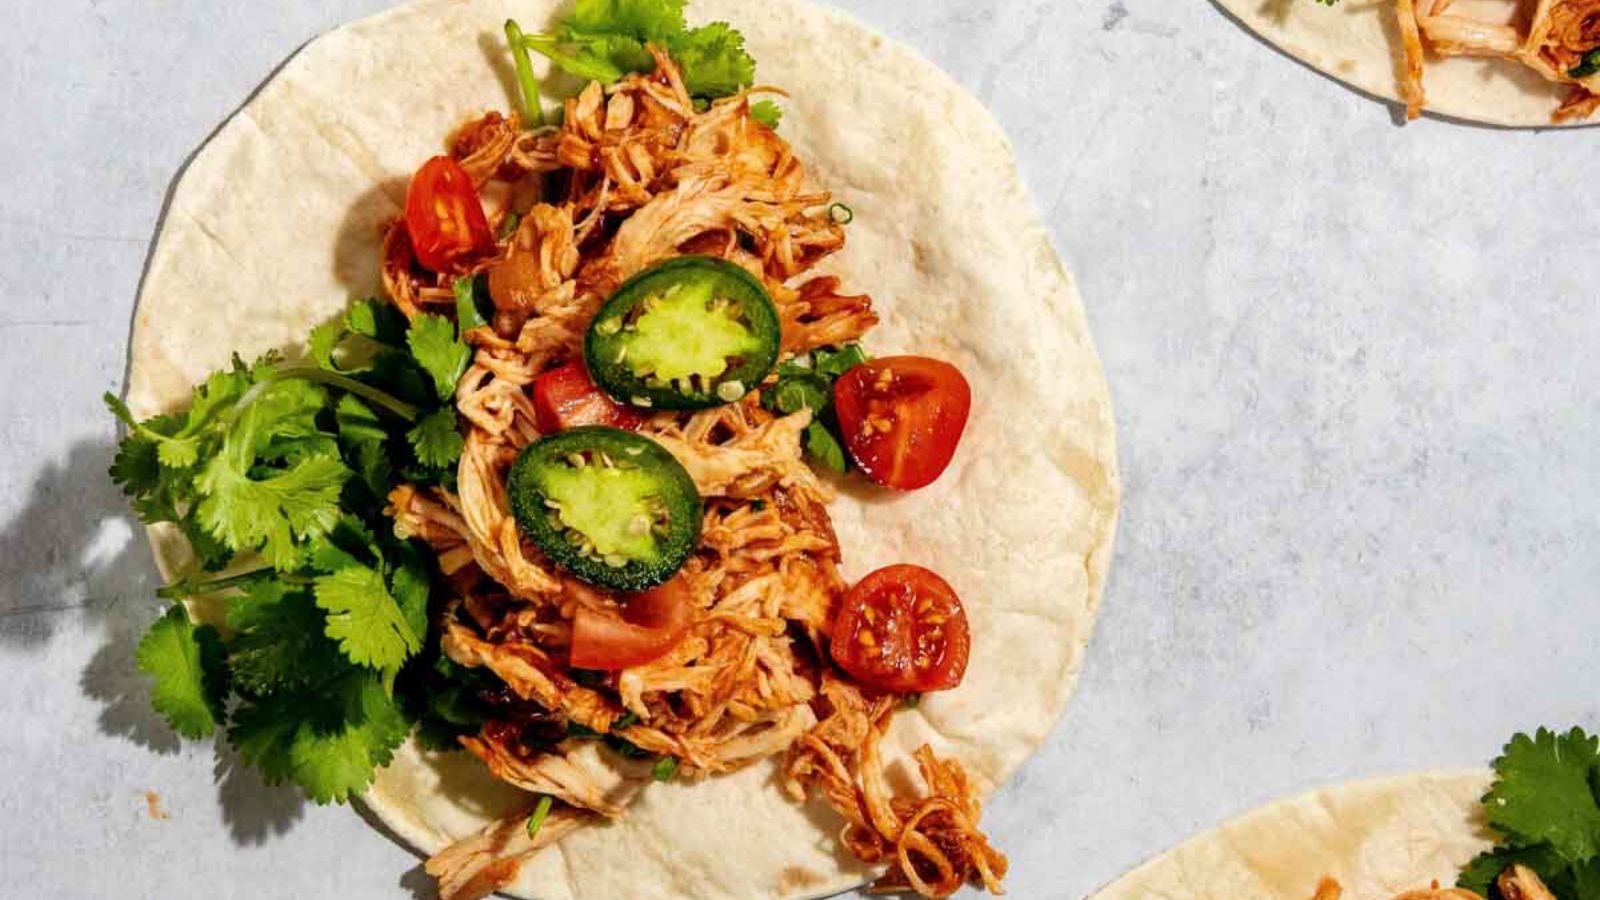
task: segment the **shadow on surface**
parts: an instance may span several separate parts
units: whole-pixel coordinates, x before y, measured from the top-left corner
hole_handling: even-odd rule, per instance
[[[215,742],[215,758],[213,771],[218,790],[218,797],[231,838],[239,845],[258,845],[275,836],[283,834],[305,815],[306,800],[298,791],[288,787],[267,785],[256,770],[245,765],[225,737],[219,734]]]
[[[438,900],[437,881],[425,871],[423,863],[419,861],[401,875],[397,883],[399,887],[415,900]],[[421,860],[425,856],[417,848],[394,832],[377,814],[361,801],[351,802],[351,807],[369,827],[408,852],[416,856]]]
[[[54,633],[62,614],[78,610],[94,621],[152,617],[156,577],[142,530],[107,475],[115,450],[109,442],[85,441],[71,447],[64,462],[52,463],[37,474],[28,501],[0,533],[0,643],[28,647],[46,642]]]
[[[439,895],[435,879],[426,872],[420,863],[405,872],[398,881],[398,885],[415,900],[438,900]],[[369,825],[373,822],[369,819]]]
[[[85,441],[73,447],[65,463],[48,468],[38,477],[27,505],[0,534],[0,643],[31,647],[48,641],[67,612],[80,609],[88,625],[101,625],[103,642],[80,674],[79,689],[103,706],[98,722],[100,731],[164,755],[178,752],[181,739],[152,708],[150,682],[136,667],[137,642],[164,604],[154,594],[160,581],[146,533],[107,474],[117,450],[113,440]],[[283,832],[302,816],[305,800],[295,791],[266,786],[255,771],[244,768],[219,734],[214,767],[219,800],[234,841],[252,845]],[[303,49],[304,43],[288,54],[184,159],[166,187],[135,291],[141,294],[181,181],[201,152]],[[133,359],[133,335],[139,309],[136,301],[129,318],[129,338],[124,359],[124,394]]]

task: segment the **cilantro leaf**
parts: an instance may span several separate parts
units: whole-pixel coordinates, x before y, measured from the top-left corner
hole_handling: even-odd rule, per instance
[[[128,428],[109,472],[145,521],[175,521],[194,549],[197,565],[156,592],[169,599],[228,591],[228,638],[195,623],[177,606],[152,627],[137,650],[139,668],[155,677],[154,706],[183,734],[197,736],[224,726],[243,757],[271,782],[293,781],[319,802],[344,799],[364,788],[411,728],[392,692],[406,663],[422,648],[434,571],[414,545],[391,537],[392,523],[383,515],[384,500],[400,476],[449,482],[460,441],[450,395],[471,354],[449,321],[430,315],[409,331],[404,317],[387,304],[368,300],[310,334],[306,351],[320,365],[288,364],[272,353],[249,365],[238,359],[196,387],[189,411],[136,422],[123,402],[108,395],[107,406]],[[460,706],[469,709],[479,689],[461,684]],[[259,553],[270,565],[261,569],[240,558]],[[204,571],[236,571],[226,577],[206,577]]]
[[[680,38],[668,40],[668,48],[682,69],[685,86],[691,96],[712,98],[732,95],[754,83],[755,61],[745,52],[743,35],[724,22],[714,22],[683,34]]]
[[[277,569],[288,571],[300,566],[304,554],[294,539],[314,537],[331,528],[339,514],[339,492],[351,472],[337,457],[315,456],[303,460],[279,474],[259,480],[230,465],[228,457],[220,455],[209,463],[197,483],[207,495],[198,506],[199,521],[214,535],[236,551],[258,550]]]
[[[684,15],[685,0],[578,0],[571,14],[562,24],[571,30],[591,34],[621,34],[646,40],[665,41],[683,32],[686,26]]]
[[[555,66],[577,78],[608,84],[621,80],[628,72],[653,70],[654,62],[642,41],[622,35],[603,35],[581,36],[568,33],[563,38],[535,35],[524,38],[525,45],[549,58]]]
[[[463,333],[474,328],[489,326],[494,316],[494,303],[488,292],[487,275],[482,274],[472,277],[457,277],[452,284],[456,305],[458,329]],[[515,229],[519,216],[514,212],[508,212],[505,221],[510,228],[500,236],[503,240]]]
[[[421,636],[426,635],[428,626],[428,604],[431,592],[432,578],[428,567],[411,544],[404,544],[389,555],[400,560],[391,577],[392,594],[402,615],[414,634]]]
[[[114,395],[107,393],[102,396],[109,410],[129,428],[128,433],[120,442],[109,473],[114,483],[120,486],[143,522],[176,521],[179,517],[178,506],[187,500],[185,485],[188,473],[170,470],[162,458],[180,459],[183,455],[164,450],[184,425],[184,417],[179,415],[156,416],[142,423],[135,421],[126,405]]]
[[[311,542],[309,546],[309,567],[320,574],[331,574],[352,566],[363,566],[382,559],[374,533],[353,516],[343,516],[327,534]]]
[[[769,388],[763,388],[761,404],[769,410],[786,416],[807,407],[813,411],[813,419],[804,432],[804,449],[812,465],[842,473],[848,470],[850,463],[838,434],[836,417],[833,413],[833,384],[838,377],[869,358],[857,343],[835,348],[820,348],[812,353],[787,360],[778,367],[778,380]]]
[[[484,668],[466,668],[453,662],[434,647],[433,665],[412,665],[401,675],[402,687],[396,691],[408,712],[418,722],[417,738],[428,749],[444,751],[461,749],[458,738],[463,735],[476,733],[482,724],[491,717],[492,711],[482,698],[496,689],[499,680]]]
[[[1563,857],[1576,863],[1600,856],[1600,806],[1589,788],[1588,773],[1600,760],[1600,738],[1590,736],[1577,727],[1562,735],[1540,727],[1532,739],[1524,734],[1515,734],[1493,766],[1497,777],[1483,801],[1488,821],[1515,846],[1548,844]]]
[[[1478,854],[1464,866],[1457,880],[1457,886],[1470,890],[1484,897],[1491,896],[1491,887],[1502,871],[1513,864],[1521,864],[1532,868],[1544,878],[1565,868],[1566,862],[1551,847],[1541,846],[1519,848],[1499,847]]]
[[[375,767],[388,764],[410,727],[375,675],[354,670],[329,684],[302,692],[281,692],[240,708],[228,736],[244,761],[259,768],[268,783],[297,782],[316,803],[343,802],[368,787]]]
[[[812,372],[780,379],[771,390],[768,408],[785,415],[791,414],[805,407],[819,412],[831,404],[831,383],[825,378]]]
[[[1564,877],[1552,877],[1556,882],[1554,886],[1559,896],[1565,898],[1569,897],[1573,900],[1600,900],[1600,860],[1591,860],[1585,863],[1572,866]]]
[[[458,429],[456,411],[450,407],[444,407],[425,417],[406,434],[419,461],[426,465],[441,468],[453,465],[460,457],[465,442]]]
[[[339,367],[334,361],[334,354],[340,340],[346,333],[346,328],[340,320],[333,319],[314,327],[307,340],[306,345],[306,354],[322,368],[338,371]]]
[[[689,29],[684,18],[684,0],[578,0],[571,14],[548,33],[526,35],[511,21],[506,29],[529,117],[538,106],[528,94],[538,88],[522,51],[530,49],[547,56],[555,67],[582,79],[612,84],[631,72],[648,73],[656,66],[645,45],[652,42],[666,49],[680,64],[685,84],[698,108],[710,99],[734,94],[753,83],[755,63],[745,51],[743,36],[723,21]]]
[[[196,513],[192,510],[178,524],[192,551],[196,561],[203,572],[218,572],[225,568],[232,557],[232,553],[226,545],[208,531],[199,521]]]
[[[847,462],[842,448],[837,438],[821,422],[812,422],[806,428],[804,434],[806,454],[810,459],[828,469],[842,474],[847,468]]]
[[[157,488],[161,479],[160,464],[155,440],[134,430],[120,442],[109,472],[111,478],[130,498],[152,494]],[[116,399],[107,394],[108,400]]]
[[[188,436],[197,434],[223,411],[235,405],[252,384],[253,367],[248,367],[236,358],[232,368],[212,373],[193,393],[192,401],[185,424],[179,434]]]
[[[210,734],[221,720],[227,681],[223,647],[215,629],[194,624],[182,604],[176,604],[150,627],[136,648],[135,658],[139,670],[155,679],[151,694],[153,706],[179,734],[197,740]]]
[[[783,115],[783,109],[775,102],[767,98],[751,104],[749,110],[751,118],[772,129],[778,129]]]
[[[387,345],[398,346],[403,344],[406,336],[407,324],[404,316],[393,305],[376,298],[369,298],[353,304],[346,314],[345,322],[350,331]]]
[[[370,442],[380,442],[389,437],[382,421],[372,409],[354,396],[346,394],[341,396],[335,407],[335,422],[340,439],[349,443]]]
[[[156,440],[138,431],[129,433],[120,443],[109,472],[111,478],[130,499],[130,503],[141,520],[147,524],[179,520],[178,504],[184,497],[181,476],[164,471],[159,461],[159,451]]]
[[[469,348],[457,338],[455,325],[443,317],[432,314],[422,314],[413,319],[406,341],[414,358],[432,378],[439,400],[444,401],[453,397],[457,381],[465,371],[471,356]]]
[[[390,593],[380,573],[366,566],[352,565],[316,579],[315,594],[317,605],[328,612],[325,634],[339,643],[340,649],[354,663],[374,669],[396,671],[404,661],[421,648],[421,639],[416,629]]]
[[[822,348],[814,352],[814,369],[818,374],[831,379],[837,378],[856,366],[867,362],[870,358],[859,344],[848,344],[834,349]]]
[[[244,595],[229,602],[228,623],[235,635],[228,643],[229,659],[235,685],[246,692],[260,696],[277,690],[305,688],[315,683],[332,679],[349,666],[336,645],[323,634],[326,624],[325,613],[317,607],[308,590],[293,588],[279,580],[261,580]]]
[[[370,501],[380,508],[392,484],[392,469],[389,457],[382,443],[369,441],[356,444],[353,449],[354,459],[349,461],[354,465],[357,478],[369,495]]]

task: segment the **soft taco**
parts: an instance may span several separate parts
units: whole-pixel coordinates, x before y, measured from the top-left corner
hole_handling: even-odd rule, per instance
[[[1090,900],[1133,900],[1155,896],[1173,900],[1573,900],[1592,897],[1600,879],[1600,808],[1591,785],[1600,782],[1600,740],[1576,728],[1562,734],[1540,728],[1534,735],[1515,734],[1489,770],[1465,770],[1390,777],[1332,786],[1265,806],[1189,840],[1101,889]]]
[[[998,891],[1007,862],[980,829],[981,802],[1046,736],[1074,683],[1106,573],[1119,496],[1109,402],[1078,298],[1024,192],[1003,135],[979,104],[930,64],[841,15],[800,3],[698,2],[692,27],[679,0],[582,0],[562,16],[553,2],[423,0],[337,30],[307,45],[196,155],[175,192],[139,298],[127,405],[110,400],[130,429],[112,472],[151,529],[172,604],[138,648],[159,712],[190,737],[223,728],[245,762],[323,802],[356,799],[423,854],[445,897],[823,896],[873,879],[879,889],[943,896],[970,882]]]
[[[1215,0],[1256,34],[1298,59],[1367,93],[1400,101],[1412,119],[1425,110],[1457,118],[1508,126],[1580,125],[1589,123],[1600,104],[1600,3],[1595,0]]]

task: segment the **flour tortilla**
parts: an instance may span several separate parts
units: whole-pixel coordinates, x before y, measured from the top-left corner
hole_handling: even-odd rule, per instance
[[[873,353],[916,352],[951,360],[970,377],[976,402],[966,437],[949,471],[933,487],[904,496],[851,485],[831,508],[851,579],[893,561],[919,562],[938,568],[967,600],[974,648],[964,685],[897,716],[886,746],[898,757],[896,777],[911,775],[902,754],[924,741],[962,760],[986,792],[1001,783],[1046,738],[1076,680],[1109,563],[1120,491],[1108,394],[1079,299],[1021,185],[1006,138],[982,106],[930,63],[841,14],[790,0],[758,4],[694,0],[691,21],[729,20],[745,33],[761,81],[791,90],[782,127],[814,180],[856,211],[846,249],[828,264],[850,288],[871,292],[884,322],[867,339]],[[312,326],[377,288],[380,230],[400,210],[409,175],[468,115],[510,105],[514,86],[500,26],[511,15],[531,29],[549,21],[558,6],[547,0],[423,0],[338,29],[305,46],[196,156],[175,192],[144,286],[135,322],[129,402],[141,416],[185,403],[191,386],[238,351],[246,356],[302,340]],[[650,786],[621,821],[577,832],[529,862],[512,893],[532,898],[820,896],[846,889],[870,876],[834,841],[842,821],[820,805],[798,806],[780,794],[771,762],[701,783]],[[490,821],[518,798],[465,753],[429,754],[407,745],[363,799],[390,830],[428,854]],[[165,569],[182,567],[183,543],[159,532],[154,542]]]
[[[1463,864],[1494,844],[1482,820],[1480,800],[1494,777],[1488,770],[1461,770],[1367,780],[1331,787],[1270,804],[1183,843],[1097,892],[1089,900],[1310,900],[1322,876],[1338,879],[1348,900],[1389,900],[1403,891],[1428,887],[1432,882],[1452,886]]]
[[[1342,0],[1331,8],[1312,0],[1212,0],[1255,33],[1297,59],[1364,92],[1401,103],[1399,83],[1402,54],[1393,0]],[[1519,127],[1569,127],[1594,124],[1586,119],[1553,124],[1550,119],[1570,87],[1549,82],[1532,70],[1513,61],[1459,57],[1441,58],[1430,55],[1424,65],[1426,112],[1495,125]],[[1497,22],[1509,22],[1516,5],[1512,0],[1457,0],[1450,13]]]

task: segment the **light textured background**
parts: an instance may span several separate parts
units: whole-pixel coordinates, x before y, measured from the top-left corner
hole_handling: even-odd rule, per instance
[[[1486,761],[1513,729],[1596,721],[1600,405],[1594,159],[1595,132],[1502,132],[1429,120],[1397,128],[1387,110],[1263,47],[1202,0],[1033,0],[1003,4],[851,0],[841,5],[935,59],[987,102],[1013,137],[1027,179],[1082,287],[1116,402],[1127,493],[1111,584],[1079,692],[1051,740],[989,807],[985,821],[1012,860],[1011,897],[1078,897],[1191,832],[1280,794],[1347,777]],[[289,52],[323,29],[382,7],[382,0],[257,3],[56,0],[8,4],[0,73],[0,463],[0,897],[399,897],[420,885],[415,859],[343,808],[317,809],[232,771],[210,745],[180,744],[150,716],[130,648],[155,609],[150,558],[105,476],[115,433],[97,395],[120,389],[133,296],[166,189],[188,154]],[[148,818],[142,791],[158,790],[171,819]]]

